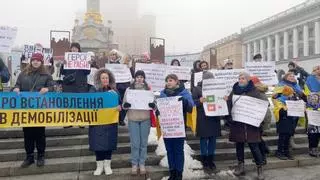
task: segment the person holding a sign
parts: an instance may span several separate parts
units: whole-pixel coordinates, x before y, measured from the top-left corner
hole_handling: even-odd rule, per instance
[[[120,64],[121,57],[119,53],[120,52],[116,50],[112,50],[111,52],[110,50],[110,55],[109,64]],[[120,99],[122,103],[123,99],[126,89],[130,86],[130,82],[127,82],[123,83],[117,83],[116,86],[118,91],[120,95]],[[126,125],[124,121],[126,116],[126,110],[122,109],[119,116],[119,124],[120,126],[124,126]]]
[[[140,70],[135,73],[134,81],[127,90],[124,96],[123,102],[123,108],[127,110],[128,123],[130,138],[131,149],[132,175],[138,175],[138,169],[141,175],[146,174],[145,161],[147,157],[147,152],[148,138],[150,130],[151,125],[150,114],[150,109],[155,109],[156,105],[154,99],[147,104],[147,109],[131,109],[132,105],[128,101],[128,99],[133,97],[129,97],[129,91],[134,90],[138,90],[151,91],[149,86],[145,81],[145,72]],[[144,97],[139,97],[142,98]]]
[[[284,78],[274,90],[272,97],[274,106],[274,114],[276,119],[277,131],[278,135],[279,133],[277,156],[280,160],[294,159],[292,155],[291,155],[289,151],[290,137],[293,142],[293,137],[299,118],[300,117],[294,116],[288,116],[288,110],[286,102],[289,101],[298,101],[306,98],[302,90],[298,84],[295,78],[294,74],[289,72],[285,74]]]
[[[90,70],[84,70],[74,69],[76,70],[69,69],[65,69],[63,64],[60,69],[61,74],[64,75],[62,83],[62,90],[63,92],[72,93],[84,93],[88,92],[87,76],[90,74]],[[72,43],[70,47],[70,52],[81,52],[81,47],[79,43]],[[65,128],[69,128],[73,126],[67,126],[69,127],[65,127]],[[79,128],[83,128],[85,127],[81,127]]]
[[[172,180],[182,180],[183,169],[184,165],[184,144],[185,138],[164,138],[165,148],[166,146],[169,168],[170,172],[170,176],[169,179]],[[165,78],[166,84],[165,89],[161,91],[160,96],[160,98],[180,96],[179,101],[182,101],[183,107],[183,113],[184,119],[186,122],[187,114],[188,113],[192,113],[194,103],[191,95],[182,83],[181,85],[178,78],[176,74],[170,74]],[[160,111],[160,115],[161,117],[161,113]]]
[[[307,79],[304,92],[308,97],[307,103],[308,125],[308,129],[309,149],[309,155],[313,157],[319,157],[319,156],[318,149],[317,151],[320,135],[320,126],[315,125],[318,123],[311,123],[312,119],[309,118],[310,111],[314,111],[319,112],[320,110],[320,66],[315,66],[312,73]]]
[[[110,175],[113,173],[111,167],[111,161],[112,151],[117,150],[118,127],[117,122],[116,124],[89,126],[89,149],[95,152],[96,157],[96,161],[97,167],[93,174],[96,175],[101,175],[104,171],[106,175]],[[110,92],[117,93],[116,88],[115,79],[113,75],[109,70],[105,69],[99,69],[95,75],[94,80],[95,85],[88,91],[92,93],[97,92]],[[119,111],[121,110],[121,106],[119,104]]]
[[[0,59],[0,92],[4,91],[3,90],[3,86],[2,83],[7,83],[10,79],[10,74],[8,69],[1,58]]]
[[[196,132],[196,136],[200,138],[201,161],[204,168],[204,169],[215,170],[216,168],[214,161],[214,157],[216,148],[216,140],[221,134],[221,130],[220,117],[218,116],[213,117],[209,116],[206,116],[203,103],[210,100],[202,96],[202,82],[199,82],[197,87],[194,88],[192,92],[193,99],[195,104],[197,108],[197,115]],[[213,79],[214,77],[212,73],[207,71],[205,73],[204,71],[202,78],[203,80],[208,79]]]
[[[43,55],[40,53],[34,53],[31,58],[30,64],[26,68],[26,69],[19,74],[18,78],[13,91],[17,93],[24,92],[40,92],[40,94],[44,94],[50,91],[53,91],[54,83],[52,76],[47,73],[44,66]],[[45,162],[45,152],[46,144],[45,127],[23,127],[24,137],[24,141],[26,154],[26,158],[20,167],[25,168],[29,166],[34,163],[34,155],[35,143],[37,150],[37,166],[39,167],[44,166]]]
[[[230,121],[230,133],[229,140],[236,143],[236,148],[238,163],[238,165],[234,173],[236,176],[245,175],[244,162],[244,147],[245,143],[248,143],[250,149],[253,157],[256,164],[257,168],[258,179],[264,179],[262,165],[263,167],[263,157],[259,147],[259,143],[261,142],[261,132],[260,127],[258,127],[248,124],[236,121]],[[231,112],[236,103],[244,96],[248,96],[254,98],[263,100],[268,101],[264,96],[261,96],[260,92],[256,89],[253,83],[250,79],[250,74],[243,72],[240,73],[238,82],[234,84],[232,91],[228,98],[228,106]],[[238,99],[233,100],[233,96],[237,95]],[[232,117],[233,120],[235,117]]]
[[[195,77],[195,73],[197,73],[201,71],[200,64],[200,62],[202,61],[198,60],[194,62],[193,65],[193,69],[191,71],[191,90],[198,84],[194,85]]]

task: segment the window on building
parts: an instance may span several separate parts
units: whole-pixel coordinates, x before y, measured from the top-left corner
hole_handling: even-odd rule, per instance
[[[315,41],[311,40],[310,42],[309,40],[309,54],[310,56],[316,54],[314,53],[315,49]]]
[[[284,49],[282,48],[280,48],[279,59],[279,60],[283,60],[284,58]]]
[[[289,43],[293,43],[293,34],[289,34],[289,35],[288,39]]]
[[[313,27],[309,27],[309,38],[311,38],[315,37],[315,32]]]
[[[281,36],[280,39],[280,46],[283,46],[284,44],[284,36]]]
[[[288,49],[288,58],[291,59],[293,58],[293,47],[291,44]]]
[[[299,31],[298,34],[298,39],[299,41],[303,40],[303,31]]]
[[[298,48],[298,57],[303,57],[304,55],[304,50],[303,43],[299,43]]]
[[[275,53],[276,52],[272,51],[272,56],[271,61],[275,61]]]

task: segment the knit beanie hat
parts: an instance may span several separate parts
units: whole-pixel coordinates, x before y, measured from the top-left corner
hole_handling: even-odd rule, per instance
[[[146,78],[145,73],[144,71],[140,70],[139,70],[135,73],[134,78],[135,78],[139,76],[141,76],[145,79]]]
[[[40,53],[33,53],[31,58],[31,62],[33,60],[37,60],[42,62],[40,63],[44,63],[44,58],[42,54]]]

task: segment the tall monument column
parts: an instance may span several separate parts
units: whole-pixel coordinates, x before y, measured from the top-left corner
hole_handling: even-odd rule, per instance
[[[100,0],[87,0],[87,12],[100,13]]]

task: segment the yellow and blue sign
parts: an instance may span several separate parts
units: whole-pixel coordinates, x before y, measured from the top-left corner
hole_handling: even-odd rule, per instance
[[[11,92],[0,93],[0,128],[23,127],[39,127],[62,126],[76,126],[99,125],[111,124],[118,123],[119,111],[118,113],[119,98],[118,94],[114,92],[84,93],[46,93],[44,96],[37,92],[22,92],[19,94]]]

